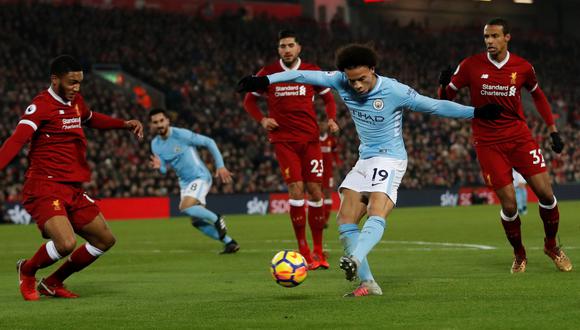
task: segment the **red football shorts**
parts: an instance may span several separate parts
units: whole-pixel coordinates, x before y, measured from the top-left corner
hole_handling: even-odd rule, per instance
[[[323,170],[322,154],[320,144],[317,140],[316,142],[278,142],[273,144],[284,181],[288,184],[299,181],[306,182],[322,182]]]
[[[481,167],[483,177],[486,184],[496,190],[513,183],[512,167],[526,178],[547,171],[547,167],[539,146],[531,137],[508,142],[489,145],[475,146],[476,153]]]
[[[99,208],[90,197],[86,195],[80,184],[64,183],[50,181],[46,180],[27,179],[23,187],[23,205],[37,225],[41,232],[44,234],[44,225],[46,221],[55,216],[66,216],[76,232],[86,225],[93,221],[100,212]]]

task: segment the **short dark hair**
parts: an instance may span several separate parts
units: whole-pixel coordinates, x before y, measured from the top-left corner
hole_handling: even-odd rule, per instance
[[[278,34],[278,41],[285,38],[294,38],[297,43],[299,43],[298,36],[296,32],[292,30],[288,29],[282,29],[284,30],[280,30]]]
[[[153,116],[161,113],[162,114],[166,117],[169,118],[169,117],[164,109],[160,108],[155,108],[151,110],[150,110],[149,114],[149,118],[150,120]]]
[[[80,63],[76,59],[69,55],[61,55],[52,60],[50,67],[50,75],[61,76],[70,72],[75,72],[82,71],[82,67]]]
[[[370,46],[361,44],[350,44],[340,48],[336,51],[335,60],[335,64],[339,71],[343,71],[347,69],[355,68],[361,66],[366,66],[370,68],[376,68],[378,61],[378,55],[376,51]]]
[[[500,17],[498,17],[496,18],[491,19],[485,24],[488,25],[497,25],[502,26],[502,28],[504,35],[506,35],[510,33],[510,27],[508,21]]]

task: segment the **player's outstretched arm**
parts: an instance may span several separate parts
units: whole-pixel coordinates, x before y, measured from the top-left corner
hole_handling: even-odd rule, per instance
[[[0,170],[3,170],[12,160],[33,135],[35,130],[32,126],[25,124],[19,124],[16,128],[12,135],[5,141],[0,149]]]
[[[143,127],[140,121],[136,120],[129,120],[125,121],[120,119],[114,118],[104,114],[93,111],[85,122],[87,126],[92,128],[104,130],[109,129],[128,129],[132,131],[137,137],[140,141],[143,137]]]
[[[221,182],[225,184],[229,184],[233,182],[231,172],[225,167],[220,167],[222,168],[217,168],[215,177],[219,179]]]
[[[445,100],[437,100],[418,94],[416,94],[412,103],[411,109],[415,111],[427,113],[445,117],[470,119],[475,118],[489,120],[493,120],[498,119],[503,108],[499,105],[495,104],[487,104],[481,107],[474,107],[462,105],[457,103]]]
[[[265,76],[247,76],[241,79],[238,83],[237,90],[239,93],[256,91],[265,89],[270,84],[285,82],[294,82],[333,88],[338,85],[341,75],[336,71],[332,72],[328,72],[308,70],[291,70],[289,71],[281,72]]]
[[[134,135],[139,139],[137,140],[142,140],[143,138],[143,126],[141,122],[137,120],[129,120],[124,122],[125,128],[131,130]]]
[[[189,137],[190,143],[194,146],[202,146],[208,149],[212,155],[214,159],[216,169],[225,169],[224,161],[221,153],[217,145],[213,139],[207,136],[191,132]],[[225,170],[229,173],[229,171]]]

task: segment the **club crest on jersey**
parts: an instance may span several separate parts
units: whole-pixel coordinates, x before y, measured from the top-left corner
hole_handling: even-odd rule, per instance
[[[511,79],[510,84],[516,85],[514,84],[516,84],[517,76],[517,72],[512,72],[511,75]]]
[[[181,148],[178,146],[176,146],[174,150],[176,154],[177,153],[180,153],[181,152]]]
[[[379,110],[379,111],[383,109],[384,107],[384,101],[383,103],[382,99],[377,99],[373,101],[373,107],[375,110]]]
[[[61,207],[60,200],[57,199],[52,202],[52,205],[55,211],[57,211],[61,210]]]
[[[80,116],[80,112],[78,106],[78,104],[75,105],[75,109],[77,116],[81,117]]]
[[[30,115],[36,112],[37,108],[35,104],[32,104],[30,105],[26,108],[25,113],[26,115]]]

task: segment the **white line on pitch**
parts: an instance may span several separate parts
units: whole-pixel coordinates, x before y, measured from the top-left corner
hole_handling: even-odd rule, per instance
[[[472,244],[466,243],[437,242],[417,241],[402,241],[384,240],[379,242],[379,244],[393,244],[395,245],[400,244],[405,245],[438,246],[452,247],[461,248],[474,249],[487,250],[492,250],[497,249],[496,247],[487,245]],[[266,240],[266,243],[294,243],[296,240]]]

